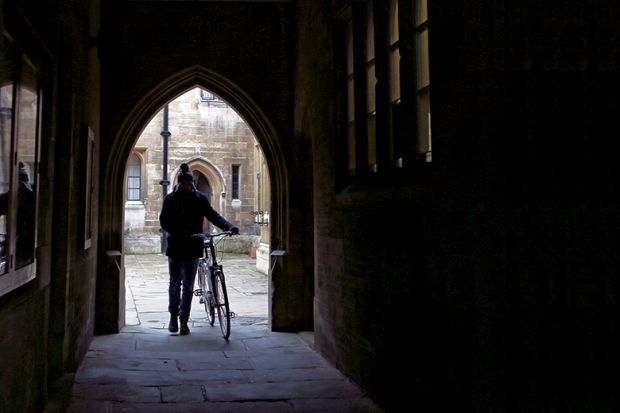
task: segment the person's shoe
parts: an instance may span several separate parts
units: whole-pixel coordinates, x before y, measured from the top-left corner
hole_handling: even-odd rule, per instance
[[[178,317],[175,315],[171,315],[168,329],[170,333],[175,333],[179,331],[178,321]]]
[[[180,335],[188,335],[190,332],[190,330],[187,323],[189,321],[185,320],[181,320],[180,323],[181,323],[180,330]]]

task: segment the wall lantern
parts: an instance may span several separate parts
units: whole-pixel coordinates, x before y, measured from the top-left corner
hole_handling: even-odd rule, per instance
[[[249,212],[254,216],[253,218],[253,222],[258,225],[268,225],[269,223],[269,212],[267,211],[251,211],[253,212]]]

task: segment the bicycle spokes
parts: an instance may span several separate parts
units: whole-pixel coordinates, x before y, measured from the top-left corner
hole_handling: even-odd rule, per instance
[[[223,273],[220,271],[215,274],[214,279],[214,287],[217,303],[218,319],[223,337],[228,340],[230,333],[230,317],[228,297]]]

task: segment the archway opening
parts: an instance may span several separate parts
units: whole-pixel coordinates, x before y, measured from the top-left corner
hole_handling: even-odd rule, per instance
[[[126,324],[167,329],[167,288],[166,265],[167,236],[160,227],[158,219],[164,197],[176,191],[181,164],[187,164],[194,178],[194,188],[205,195],[214,209],[240,229],[239,235],[218,244],[218,251],[234,260],[226,272],[229,283],[238,287],[228,294],[236,302],[238,319],[245,323],[268,321],[267,300],[269,256],[269,217],[270,183],[264,156],[252,130],[234,108],[214,93],[199,87],[194,87],[166,103],[150,120],[142,130],[129,155],[126,170],[124,210],[124,233]],[[195,295],[190,320],[196,326],[205,326],[204,315],[200,310],[200,297]],[[263,296],[263,303],[243,304],[247,296]],[[206,233],[220,230],[205,218],[203,228]],[[246,289],[247,282],[237,278],[250,275],[254,289]]]
[[[105,177],[101,193],[101,206],[99,218],[99,249],[102,259],[97,276],[97,307],[95,333],[100,334],[118,332],[125,323],[124,256],[120,260],[120,264],[109,252],[124,251],[125,192],[118,189],[126,187],[127,162],[140,135],[152,118],[169,102],[186,92],[195,88],[211,91],[231,105],[244,120],[253,132],[263,152],[265,172],[261,175],[263,179],[269,177],[270,186],[267,192],[266,202],[269,212],[269,248],[283,251],[287,242],[287,234],[284,223],[288,221],[286,203],[287,174],[282,152],[275,131],[262,111],[250,97],[228,80],[211,71],[200,66],[194,66],[176,74],[158,85],[136,102],[134,108],[127,116],[116,132],[110,148],[105,157],[101,174]],[[214,180],[209,179],[215,194]],[[273,259],[267,251],[267,262]],[[170,177],[174,177],[174,171],[170,171]],[[274,267],[270,264],[270,276]],[[270,310],[269,319],[271,324],[272,315]],[[192,157],[192,161],[203,161]],[[268,308],[273,305],[269,301]]]

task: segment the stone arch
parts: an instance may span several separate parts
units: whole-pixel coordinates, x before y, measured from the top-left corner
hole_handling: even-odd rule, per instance
[[[263,151],[271,180],[271,221],[270,232],[271,248],[275,250],[284,250],[287,243],[288,223],[286,202],[287,198],[288,178],[282,150],[275,130],[264,113],[254,100],[233,82],[217,73],[202,66],[196,65],[187,68],[162,81],[138,100],[132,110],[128,112],[118,130],[114,133],[113,142],[108,153],[102,158],[98,250],[101,263],[97,274],[97,286],[95,332],[99,334],[117,332],[124,324],[124,266],[122,255],[119,264],[117,253],[123,250],[123,220],[124,214],[123,195],[119,188],[123,188],[127,159],[136,141],[152,117],[170,101],[194,87],[200,87],[211,91],[220,97],[236,110],[252,130]]]

